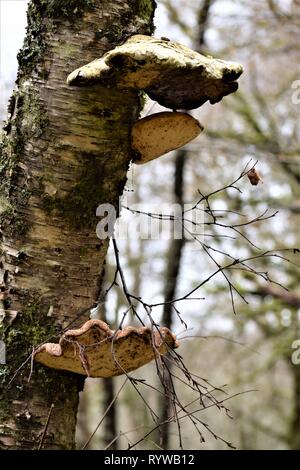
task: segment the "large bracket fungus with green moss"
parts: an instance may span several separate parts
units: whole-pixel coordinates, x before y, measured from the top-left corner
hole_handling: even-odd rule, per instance
[[[223,97],[237,90],[238,86],[236,81],[243,71],[242,66],[238,63],[224,61],[202,55],[186,47],[175,42],[141,35],[134,35],[122,45],[108,52],[101,58],[81,67],[74,71],[68,76],[67,83],[74,86],[84,86],[99,83],[108,87],[131,88],[143,90],[154,100],[166,107],[174,110],[181,109],[193,109],[203,105],[208,99],[213,104],[220,101]]]
[[[240,64],[207,57],[175,42],[141,35],[134,35],[122,45],[108,52],[101,58],[81,67],[74,71],[68,76],[67,83],[72,86],[84,86],[96,84],[100,84],[109,88],[115,87],[121,89],[137,89],[146,92],[150,98],[162,105],[173,110],[183,109],[187,110],[196,108],[208,101],[213,104],[220,101],[223,97],[237,90],[238,86],[237,80],[243,70]],[[132,128],[132,147],[135,153],[134,163],[145,163],[187,143],[196,137],[203,129],[202,125],[188,114],[178,113],[172,117],[172,113],[159,113],[139,121]]]
[[[92,377],[111,377],[130,372],[146,364],[160,355],[165,355],[169,350],[178,347],[175,335],[166,328],[154,329],[143,327],[139,328],[127,327],[122,330],[112,331],[105,322],[98,320],[88,320],[81,328],[65,332],[59,343],[47,343],[43,345],[36,351],[34,356],[35,360],[51,368],[65,370]]]

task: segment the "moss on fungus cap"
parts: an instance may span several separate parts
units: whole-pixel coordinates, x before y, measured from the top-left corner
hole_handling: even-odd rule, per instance
[[[220,101],[223,97],[237,90],[238,86],[237,80],[244,70],[239,63],[225,61],[202,55],[178,43],[141,35],[134,35],[122,45],[106,53],[103,57],[77,69],[68,76],[67,83],[72,86],[86,86],[98,83],[108,87],[144,90],[150,98],[169,109],[194,109],[204,104],[207,100],[212,104]]]

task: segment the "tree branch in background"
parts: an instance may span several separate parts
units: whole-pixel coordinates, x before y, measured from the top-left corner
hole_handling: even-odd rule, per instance
[[[165,303],[163,308],[162,325],[172,330],[172,320],[174,308],[180,319],[180,313],[173,304],[172,301],[175,297],[182,258],[185,239],[184,234],[183,220],[182,223],[182,236],[178,239],[174,238],[171,242],[167,258],[167,262],[165,278],[165,290],[164,295]],[[172,388],[172,364],[167,365],[168,357],[161,360],[163,378],[162,382],[165,394],[165,400],[160,401],[159,405],[161,422],[165,422],[164,426],[158,428],[160,436],[160,444],[163,449],[168,449],[170,442],[170,419],[172,415],[173,408],[173,396],[169,393]],[[174,192],[174,202],[181,206],[183,211],[184,206],[184,170],[188,157],[188,152],[185,148],[176,152],[175,159]],[[205,43],[205,33],[209,17],[210,8],[214,0],[203,0],[197,16],[197,36],[194,40],[194,49],[201,53]],[[173,8],[168,3],[169,15]],[[180,11],[176,9],[177,16]]]
[[[261,286],[257,287],[254,291],[251,291],[251,294],[263,297],[267,296],[271,296],[278,299],[284,304],[289,305],[293,307],[300,308],[300,295],[287,291],[283,289],[277,288],[271,285],[264,285],[266,286]]]
[[[197,18],[197,36],[195,39],[195,45],[199,53],[201,50],[205,45],[206,44],[205,37],[205,33],[207,29],[207,26],[211,7],[215,0],[203,0],[202,2],[202,6],[199,8]]]
[[[115,394],[115,386],[114,379],[111,377],[108,378],[100,379],[102,383],[101,384],[99,392],[102,393],[102,407],[104,411],[104,417],[105,415],[104,423],[103,442],[106,448],[110,443],[110,450],[118,450],[118,442],[112,440],[117,433],[117,416],[116,401],[114,400]],[[100,319],[107,323],[108,321],[106,313],[106,302],[104,302],[102,308],[101,307]]]
[[[182,32],[189,37],[191,37],[191,31],[189,25],[184,21],[182,15],[181,15],[177,5],[174,4],[173,0],[162,0],[161,2],[165,7],[168,13],[169,18],[170,22],[174,24],[179,27]]]

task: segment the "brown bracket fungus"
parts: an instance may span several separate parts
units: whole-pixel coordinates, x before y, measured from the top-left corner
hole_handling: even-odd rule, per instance
[[[145,163],[154,159],[172,150],[174,150],[186,144],[196,137],[202,132],[203,128],[199,121],[186,113],[178,112],[163,112],[151,115],[137,121],[132,128],[132,148],[137,154],[137,159],[133,161],[138,164]]]
[[[146,364],[159,355],[165,355],[169,349],[176,349],[179,345],[174,334],[166,328],[154,329],[143,327],[139,328],[127,327],[122,330],[112,331],[107,324],[100,320],[89,320],[80,328],[65,332],[58,343],[47,343],[38,348],[34,355],[34,360],[48,367],[72,372],[92,377],[111,377],[130,372]]]
[[[236,81],[243,71],[242,66],[238,63],[224,61],[202,55],[178,43],[141,35],[134,35],[122,45],[108,52],[101,58],[81,67],[74,71],[68,76],[67,83],[74,86],[82,86],[97,83],[110,87],[128,89],[133,88],[143,90],[154,100],[166,107],[174,110],[181,109],[193,109],[203,105],[208,99],[212,105],[221,100],[225,96],[237,90],[238,86]]]

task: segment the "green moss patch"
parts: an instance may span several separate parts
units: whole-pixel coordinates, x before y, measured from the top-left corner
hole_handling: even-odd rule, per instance
[[[12,133],[8,135],[3,132],[0,137],[0,227],[5,230],[6,234],[10,236],[16,235],[21,236],[27,232],[28,228],[28,221],[23,218],[22,211],[27,205],[28,200],[32,193],[27,182],[28,175],[20,163],[23,159],[24,148],[26,141],[40,138],[48,130],[48,118],[47,113],[36,92],[31,86],[25,89],[14,93],[14,118],[11,117],[7,125]],[[20,179],[24,183],[20,184]]]

